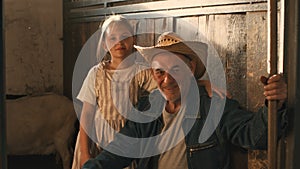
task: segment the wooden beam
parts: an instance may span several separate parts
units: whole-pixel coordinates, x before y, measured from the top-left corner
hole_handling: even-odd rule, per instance
[[[299,16],[300,14],[300,0],[285,0],[285,19],[284,44],[285,64],[285,69],[287,69],[288,85],[288,125],[286,141],[286,148],[285,169],[296,169],[300,168],[300,132],[299,134],[300,126],[300,106],[299,108],[300,102],[300,57],[299,59],[300,51],[300,26],[299,28],[300,20]]]
[[[0,82],[1,80],[0,87],[0,168],[3,169],[7,169],[7,165],[6,146],[6,119],[5,100],[5,60],[4,33],[4,29],[3,31],[4,25],[4,19],[3,12],[4,14],[3,8],[4,10],[3,3],[5,2],[1,1],[1,26],[0,45]]]
[[[277,49],[278,48],[277,43],[277,37],[278,32],[277,25],[277,0],[269,0],[268,3],[268,55],[270,66],[270,70],[269,72],[270,76],[277,74],[277,60],[278,56]],[[277,169],[277,149],[278,141],[277,143],[278,138],[277,133],[277,102],[274,100],[269,100],[268,103],[268,155],[269,169]]]
[[[125,2],[127,0],[90,0],[88,1],[83,1],[69,2],[65,2],[65,6],[68,8],[72,9],[77,8],[81,8],[94,6],[103,5],[111,3],[121,2]]]
[[[120,13],[113,11],[112,12],[117,14],[121,14],[129,18],[130,19],[142,19],[151,18],[155,19],[155,18],[176,17],[189,16],[198,15],[219,14],[240,13],[244,12],[263,11],[267,11],[267,3],[259,3],[257,4],[242,4],[223,6],[214,6],[199,8],[178,9],[172,10],[152,11],[133,13]],[[104,19],[106,15],[107,14],[99,13],[95,13],[92,15],[87,15],[87,14],[80,17],[74,18],[69,18],[68,22],[76,22],[74,23],[83,22],[89,22],[100,21]]]
[[[223,6],[243,4],[250,4],[265,3],[268,1],[262,0],[258,0],[254,1],[250,0],[214,0],[216,1],[205,0],[201,1],[197,0],[192,0],[188,1],[176,1],[176,3],[172,3],[172,1],[161,1],[142,3],[137,4],[125,5],[115,7],[111,7],[98,9],[88,9],[74,10],[70,9],[70,18],[75,18],[82,17],[100,15],[98,14],[105,15],[110,15],[113,13],[133,13],[146,12],[161,11],[178,9],[193,8],[200,8],[216,6]]]

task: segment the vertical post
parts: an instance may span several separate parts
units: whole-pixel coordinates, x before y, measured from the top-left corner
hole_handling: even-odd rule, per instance
[[[271,76],[277,73],[277,20],[277,0],[269,0],[268,3],[268,54],[270,65],[270,76]],[[276,101],[268,101],[268,153],[269,169],[277,169],[277,105]]]
[[[287,69],[288,83],[288,126],[286,140],[286,146],[285,169],[296,169],[300,168],[300,132],[299,134],[300,126],[300,106],[299,108],[300,102],[300,56],[299,58],[300,52],[300,0],[285,0],[285,22],[284,43],[285,65],[285,69]]]
[[[4,28],[3,30],[4,25],[3,23],[4,19],[3,15],[4,11],[4,7],[3,3],[5,3],[1,0],[1,25],[0,44],[0,90],[0,154],[0,169],[6,169],[7,167],[6,145],[6,122],[5,103],[5,60],[4,53],[5,55],[4,44],[4,36],[3,38],[4,32]]]

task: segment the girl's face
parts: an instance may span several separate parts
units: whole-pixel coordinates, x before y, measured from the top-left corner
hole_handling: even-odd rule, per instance
[[[105,47],[110,53],[113,60],[115,58],[124,59],[131,54],[133,49],[134,39],[132,34],[126,25],[121,23],[111,23],[107,28],[105,34]]]

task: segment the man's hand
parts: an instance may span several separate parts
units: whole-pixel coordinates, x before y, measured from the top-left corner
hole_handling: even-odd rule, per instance
[[[264,94],[267,100],[277,100],[278,102],[278,109],[280,109],[287,98],[287,85],[282,75],[278,74],[277,74],[275,75],[274,75],[269,78],[267,78],[263,76],[260,77],[261,82],[265,84],[264,89]]]

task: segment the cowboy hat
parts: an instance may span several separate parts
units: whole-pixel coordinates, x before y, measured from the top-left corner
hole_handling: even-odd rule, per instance
[[[184,41],[183,39],[173,32],[165,32],[159,36],[157,43],[155,46],[148,47],[134,46],[140,53],[145,59],[147,61],[151,64],[152,60],[157,54],[168,51],[174,53],[178,53],[183,55],[196,62],[196,67],[194,75],[196,79],[198,79],[202,77],[206,69],[202,61],[206,61],[207,53],[207,44],[201,42],[193,41]]]

